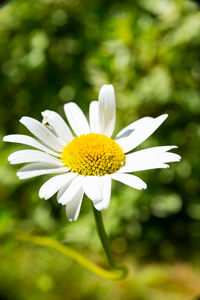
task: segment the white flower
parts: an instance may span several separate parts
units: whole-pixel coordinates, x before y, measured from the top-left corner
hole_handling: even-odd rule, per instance
[[[58,202],[66,206],[66,213],[69,220],[73,221],[77,220],[79,213],[84,193],[92,200],[93,204],[97,210],[105,209],[109,206],[111,190],[111,180],[113,179],[121,182],[139,190],[147,188],[146,184],[138,177],[129,173],[145,170],[170,167],[166,163],[180,161],[180,156],[176,154],[167,152],[177,146],[167,146],[155,147],[126,154],[134,149],[151,135],[167,118],[166,114],[160,116],[156,118],[146,117],[132,123],[117,134],[116,139],[111,139],[112,134],[115,126],[116,110],[114,89],[112,85],[103,85],[99,94],[99,100],[91,102],[89,112],[89,124],[82,110],[74,103],[67,103],[64,107],[65,113],[69,123],[76,136],[75,138],[72,132],[60,115],[53,111],[46,110],[42,113],[43,119],[42,123],[30,117],[22,117],[20,121],[36,138],[18,134],[5,136],[3,140],[7,142],[21,143],[38,149],[39,150],[23,150],[12,153],[8,159],[12,164],[30,163],[18,171],[17,174],[20,179],[24,179],[46,174],[60,174],[53,177],[44,183],[40,189],[39,194],[40,198],[48,199],[58,192],[57,197]]]

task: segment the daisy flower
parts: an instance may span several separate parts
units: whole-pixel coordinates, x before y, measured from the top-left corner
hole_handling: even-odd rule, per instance
[[[58,174],[46,181],[41,187],[39,191],[40,198],[48,199],[57,193],[57,199],[59,203],[66,206],[66,215],[70,221],[76,221],[78,217],[84,193],[91,199],[95,208],[99,211],[105,209],[109,206],[111,191],[111,183],[112,179],[119,181],[131,187],[139,190],[147,188],[146,183],[138,177],[130,173],[144,170],[170,167],[167,163],[179,161],[181,156],[167,151],[177,147],[175,146],[166,146],[154,147],[129,153],[150,136],[167,118],[167,113],[156,118],[149,117],[145,117],[132,123],[119,132],[114,140],[111,138],[115,125],[116,114],[115,93],[112,85],[103,85],[100,91],[98,101],[92,101],[89,108],[89,123],[78,105],[72,102],[64,105],[65,114],[71,129],[68,126],[61,116],[53,111],[47,110],[42,112],[43,120],[41,122],[29,117],[21,117],[20,122],[36,137],[32,137],[25,135],[17,134],[5,136],[3,141],[24,144],[35,148],[39,150],[26,149],[12,153],[8,158],[11,164],[29,163],[17,172],[19,179],[25,179],[46,174]]]

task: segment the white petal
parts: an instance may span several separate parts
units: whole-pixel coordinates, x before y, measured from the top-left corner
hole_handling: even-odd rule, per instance
[[[59,203],[59,200],[62,196],[69,186],[71,182],[73,179],[72,180],[66,183],[65,184],[65,185],[60,188],[57,194],[57,200]]]
[[[15,152],[10,155],[9,154],[8,161],[12,164],[17,164],[33,162],[50,163],[51,163],[59,167],[60,166],[64,166],[64,165],[61,160],[50,155],[41,151],[35,150],[21,150]]]
[[[79,175],[74,179],[71,181],[68,187],[63,193],[60,197],[60,195],[58,195],[58,203],[62,203],[60,204],[65,205],[71,201],[72,201],[78,191],[82,186],[82,176]]]
[[[43,120],[43,124],[48,123],[53,129],[57,136],[63,140],[64,142],[64,146],[68,143],[73,139],[73,136],[70,129],[69,128],[66,123],[60,115],[53,111],[47,110],[43,112],[42,111]]]
[[[117,172],[123,173],[127,173],[140,171],[149,170],[158,169],[169,168],[169,166],[170,165],[159,162],[152,161],[148,162],[138,162],[137,164],[129,163],[128,163]]]
[[[46,126],[42,124],[38,121],[32,118],[28,117],[22,117],[20,120],[20,121],[27,129],[47,146],[55,151],[62,152],[63,148],[63,146],[59,138],[54,135]]]
[[[69,172],[70,173],[55,176],[51,178],[42,185],[39,191],[39,196],[40,198],[44,198],[46,200],[52,197],[59,189],[70,181],[77,176],[77,175],[78,174]]]
[[[82,188],[81,186],[79,190],[77,190],[77,191],[73,198],[70,202],[66,204],[66,212],[67,218],[68,218],[70,222],[75,221],[76,221],[79,215],[81,206],[84,193]]]
[[[106,175],[102,177],[103,181],[102,190],[102,200],[99,202],[95,204],[94,202],[94,205],[97,210],[100,210],[108,208],[110,202],[111,190],[111,181],[112,181],[110,176],[108,175]]]
[[[130,151],[135,148],[145,140],[151,135],[152,135],[155,130],[165,121],[168,115],[167,114],[154,118],[146,117],[131,124],[121,131],[117,136],[116,142],[119,144],[125,153]]]
[[[155,118],[149,117],[144,117],[140,119],[133,122],[124,128],[117,134],[116,138],[118,139],[128,137],[135,131],[135,129],[145,126]]]
[[[55,156],[60,157],[61,155],[61,154],[54,151],[41,144],[40,142],[33,138],[29,136],[25,135],[18,134],[14,134],[12,135],[4,136],[3,141],[8,142],[18,143],[28,145],[44,151]]]
[[[168,151],[174,148],[178,148],[175,146],[162,146],[160,147],[154,147],[142,150],[126,155],[126,165],[119,170],[119,172],[133,172],[151,169],[164,168],[170,167],[166,164],[166,163],[178,161],[182,158],[178,155],[173,153],[167,152]]]
[[[33,163],[21,168],[17,173],[17,177],[18,175],[19,179],[25,179],[34,177],[46,174],[67,173],[66,172],[69,170],[65,167],[58,167],[52,164],[38,163]]]
[[[114,179],[123,183],[129,186],[139,190],[144,189],[148,188],[147,187],[146,183],[139,178],[139,177],[129,174],[117,173],[113,173],[115,174],[111,174],[112,179]]]
[[[66,116],[70,125],[77,136],[79,136],[83,134],[89,134],[90,132],[90,130],[88,122],[85,116],[82,111],[77,104],[76,104],[72,102],[64,105],[64,108]]]
[[[145,149],[135,152],[131,153],[126,155],[126,162],[130,162],[135,161],[135,158],[147,157],[151,158],[154,157],[158,157],[158,155],[161,155],[167,153],[167,151],[168,151],[172,149],[177,148],[177,146],[156,146],[158,147],[153,147]]]
[[[84,191],[88,198],[89,198],[95,203],[97,203],[102,200],[102,178],[104,177],[92,176],[87,176],[83,177],[83,187]]]
[[[91,132],[94,133],[100,133],[99,115],[98,108],[98,101],[92,101],[90,104],[89,112],[90,124]]]
[[[99,210],[104,209],[108,207],[110,201],[111,185],[111,179],[109,175],[104,175],[106,176],[99,176],[101,177],[95,176],[87,176],[83,178],[83,188],[86,195],[92,200],[95,207]]]
[[[106,135],[110,137],[112,135],[115,126],[116,112],[115,93],[112,85],[103,85],[101,89],[100,88],[99,99],[99,121],[100,125],[101,133]]]

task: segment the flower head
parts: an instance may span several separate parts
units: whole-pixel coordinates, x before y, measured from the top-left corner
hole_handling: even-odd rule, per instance
[[[70,221],[75,221],[78,217],[84,193],[91,199],[96,209],[99,210],[105,209],[109,206],[111,190],[111,180],[113,179],[121,182],[139,190],[147,188],[146,184],[138,177],[129,173],[144,170],[169,167],[167,163],[181,160],[180,156],[169,151],[177,146],[166,146],[154,147],[126,154],[134,149],[151,135],[167,118],[166,114],[160,116],[156,118],[146,117],[132,123],[117,134],[115,139],[111,138],[114,130],[116,117],[115,96],[113,85],[103,85],[100,91],[98,101],[91,102],[89,112],[89,124],[82,110],[74,103],[68,103],[64,105],[65,114],[74,134],[60,115],[53,111],[45,110],[42,114],[43,118],[42,123],[30,117],[22,117],[20,121],[35,137],[17,134],[5,136],[4,141],[24,144],[35,148],[39,150],[23,150],[12,153],[8,159],[12,164],[30,163],[18,170],[17,174],[20,179],[24,179],[46,174],[60,174],[53,177],[44,183],[40,189],[39,194],[41,198],[48,199],[56,193],[58,202],[66,206],[66,212],[67,216]]]

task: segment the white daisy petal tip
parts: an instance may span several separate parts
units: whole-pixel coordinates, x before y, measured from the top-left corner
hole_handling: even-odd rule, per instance
[[[62,205],[65,206],[67,204],[63,201],[65,200],[59,200],[58,198],[57,202]]]
[[[120,145],[124,152],[127,153],[134,149],[135,148],[143,142],[155,132],[166,119],[168,116],[168,114],[164,114],[155,118],[149,117],[145,117],[134,122],[129,125],[122,130],[117,134],[116,142]]]
[[[170,151],[169,150],[178,148],[178,146],[174,145],[173,146],[169,146],[169,149],[166,151]]]
[[[111,92],[114,96],[114,89],[113,85],[109,84],[105,84],[101,86],[99,94],[99,100],[101,100],[105,94],[109,94],[110,93],[111,95]]]
[[[89,134],[90,132],[90,128],[87,120],[84,114],[80,108],[77,104],[73,102],[69,102],[64,105],[64,110],[69,123],[71,127],[77,136],[79,136],[83,134]]]
[[[42,194],[39,190],[39,198],[42,199],[47,200],[50,198],[43,192]]]
[[[143,180],[136,176],[135,175],[122,173],[117,172],[117,173],[111,175],[112,179],[116,180],[133,188],[139,190],[146,189],[147,187],[146,183]]]
[[[181,157],[180,155],[172,153],[174,158],[173,161],[174,162],[180,162],[182,158]],[[169,153],[170,153],[170,152],[169,151]]]
[[[158,124],[158,128],[168,117],[168,114],[165,114],[161,115],[154,119],[157,120]]]
[[[48,119],[49,113],[51,111],[47,110],[44,110],[46,111],[41,112],[42,118],[43,116],[42,124],[46,125],[44,124],[48,123]]]
[[[159,121],[159,126],[168,118],[168,114],[163,114],[153,119]]]
[[[69,202],[66,206],[66,215],[70,223],[71,222],[75,222],[78,218],[79,215],[82,202],[82,201],[84,194],[82,187],[81,187],[74,196],[73,201]]]
[[[52,111],[48,110],[44,110],[46,111],[42,111],[41,114],[43,117],[48,117],[48,115],[50,115]]]
[[[24,124],[25,121],[26,123],[26,119],[27,121],[29,117],[25,116],[24,116],[20,118],[19,121],[21,124]]]
[[[159,118],[163,118],[163,120],[166,120],[168,118],[168,114],[164,114],[158,117]]]
[[[22,179],[21,176],[20,172],[17,172],[16,174],[19,179],[21,180]]]
[[[9,135],[5,136],[4,136],[2,140],[4,142],[8,142],[9,140]]]
[[[116,112],[115,94],[114,87],[111,85],[103,85],[100,90],[98,99],[99,107],[99,117],[100,129],[101,133],[106,135],[110,137],[112,135],[115,126]]]
[[[53,118],[54,118],[55,115],[59,115],[55,112],[50,110],[46,110],[42,112],[41,111],[42,118],[43,116],[42,124],[50,123],[48,122]]]
[[[104,203],[98,202],[100,203],[94,204],[95,208],[99,211],[106,210],[108,208],[109,204],[109,202],[106,206]]]
[[[168,168],[171,167],[167,164],[163,164],[163,168]]]
[[[147,185],[144,181],[142,185],[141,183],[141,187],[140,190],[146,190],[147,189]]]
[[[68,217],[68,221],[71,223],[76,222],[79,216],[80,209],[79,212],[72,217],[70,217],[66,216]],[[66,209],[67,211],[67,207],[66,205]],[[67,212],[66,210],[66,214],[67,216]]]
[[[39,191],[39,198],[42,199],[43,199],[45,194],[43,194],[45,193],[41,191],[41,188]]]

